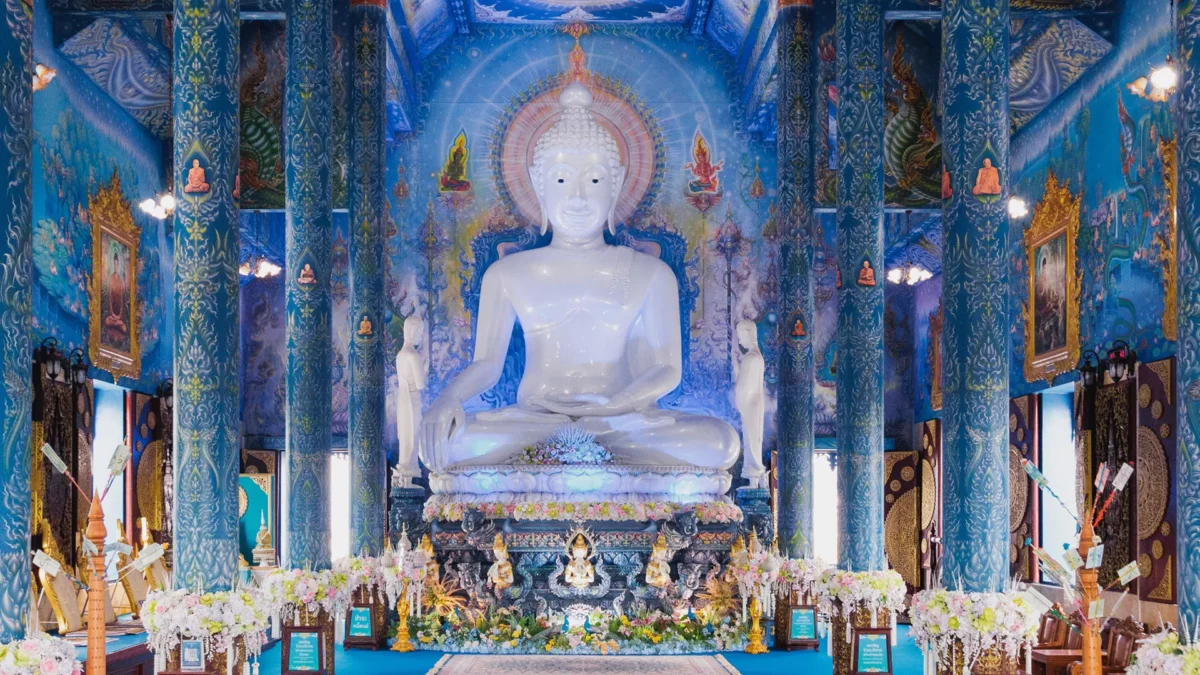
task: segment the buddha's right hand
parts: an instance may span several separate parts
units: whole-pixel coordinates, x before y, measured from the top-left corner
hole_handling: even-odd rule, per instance
[[[421,419],[421,457],[432,471],[441,471],[446,468],[447,444],[453,431],[464,428],[466,421],[466,415],[462,405],[457,400],[443,396],[436,399]]]

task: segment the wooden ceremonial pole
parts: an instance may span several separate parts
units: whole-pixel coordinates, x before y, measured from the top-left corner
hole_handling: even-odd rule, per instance
[[[1082,597],[1082,611],[1086,622],[1082,627],[1082,675],[1101,675],[1102,670],[1101,657],[1101,638],[1100,633],[1102,618],[1087,620],[1087,614],[1094,601],[1100,598],[1101,593],[1098,581],[1099,568],[1088,569],[1086,563],[1089,553],[1094,546],[1094,528],[1092,522],[1092,509],[1087,509],[1083,515],[1078,553],[1085,564],[1077,570]]]
[[[86,533],[87,537],[95,547],[96,552],[90,559],[88,602],[87,649],[86,675],[106,675],[106,666],[105,605],[106,567],[104,557],[104,544],[107,532],[105,528],[100,494],[96,493],[91,502]]]

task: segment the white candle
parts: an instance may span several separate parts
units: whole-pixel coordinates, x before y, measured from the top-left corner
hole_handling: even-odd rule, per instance
[[[1028,643],[1025,646],[1025,672],[1029,674],[1033,673],[1032,666],[1032,660],[1031,656],[1032,652],[1032,645]]]

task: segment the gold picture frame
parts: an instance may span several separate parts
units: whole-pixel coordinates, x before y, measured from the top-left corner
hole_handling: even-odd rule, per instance
[[[1025,354],[1024,373],[1027,381],[1045,380],[1049,384],[1057,376],[1074,370],[1080,357],[1080,296],[1082,284],[1082,274],[1078,266],[1077,241],[1080,225],[1081,196],[1074,196],[1066,183],[1059,184],[1054,172],[1049,171],[1042,199],[1034,208],[1031,224],[1024,234],[1024,243],[1027,265],[1027,299],[1023,308],[1025,327]]]
[[[111,180],[94,195],[89,195],[88,207],[92,228],[93,267],[89,288],[89,357],[93,366],[112,374],[114,381],[122,377],[138,379],[141,372],[141,359],[138,335],[137,265],[140,229],[134,222],[130,203],[124,197],[119,176],[114,168]]]

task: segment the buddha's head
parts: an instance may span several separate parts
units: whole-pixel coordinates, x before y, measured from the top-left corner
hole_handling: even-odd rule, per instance
[[[593,100],[591,92],[577,81],[565,88],[559,98],[564,110],[560,119],[537,140],[529,173],[542,214],[542,232],[545,233],[549,224],[554,226],[556,234],[572,240],[590,240],[600,234],[606,222],[611,233],[615,233],[615,209],[625,177],[625,171],[616,140],[611,133],[595,121],[589,108]]]
[[[424,335],[424,320],[418,316],[414,315],[406,318],[403,324],[403,346],[419,347],[422,343]]]

